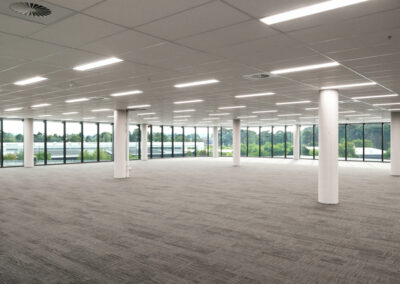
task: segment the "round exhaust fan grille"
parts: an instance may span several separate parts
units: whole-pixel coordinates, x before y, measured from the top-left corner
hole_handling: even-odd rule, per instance
[[[52,13],[51,10],[44,6],[36,3],[24,2],[18,2],[10,5],[10,9],[15,12],[19,14],[27,16],[40,17],[44,17],[49,15]]]

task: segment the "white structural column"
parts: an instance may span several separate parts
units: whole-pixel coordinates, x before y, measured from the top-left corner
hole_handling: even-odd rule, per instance
[[[33,127],[33,119],[29,118],[25,119],[24,120],[24,167],[26,168],[30,168],[34,167],[34,148]]]
[[[293,139],[293,159],[295,160],[299,160],[300,158],[300,125],[295,125],[295,127]]]
[[[219,127],[215,126],[213,128],[213,157],[216,158],[218,157],[218,128]]]
[[[339,201],[338,194],[339,196],[338,175],[338,92],[335,90],[323,90],[320,92],[319,113],[319,164],[318,187],[318,202],[326,204],[337,204]]]
[[[394,176],[400,176],[400,112],[392,112],[391,115],[391,174]]]
[[[147,161],[148,159],[148,154],[147,143],[148,145],[147,133],[148,125],[146,124],[142,124],[141,127],[141,160],[143,161]]]
[[[240,119],[234,119],[233,122],[233,166],[237,167],[240,166],[240,154],[241,150],[240,131]]]
[[[114,113],[114,178],[129,178],[129,146],[128,112],[125,110],[115,110]]]

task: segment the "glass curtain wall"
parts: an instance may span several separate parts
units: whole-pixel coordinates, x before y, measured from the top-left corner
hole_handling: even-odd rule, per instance
[[[185,133],[184,140],[184,146],[185,156],[187,157],[191,157],[195,156],[195,128],[193,127],[185,127],[184,130],[184,135]]]
[[[81,161],[82,149],[82,138],[81,127],[82,127],[81,123],[77,122],[66,122],[66,144],[65,142],[66,149],[65,151],[66,155],[65,159],[66,163],[80,163]]]
[[[362,161],[363,159],[363,125],[361,124],[351,124],[347,125],[347,160],[351,160]]]
[[[181,127],[176,126],[173,128],[174,134],[174,146],[173,144],[174,150],[174,157],[182,157],[183,155],[183,128]]]
[[[96,162],[97,160],[97,139],[98,137],[97,132],[98,134],[97,124],[93,123],[83,123],[83,132],[84,136],[83,153],[83,162]]]
[[[287,126],[286,129],[286,155],[284,155],[288,158],[293,158],[293,138],[294,136],[295,126]]]
[[[390,153],[390,149],[391,131],[390,124],[384,123],[383,126],[383,155],[384,161],[389,162],[391,159]]]
[[[161,126],[152,126],[152,158],[161,158],[162,156],[162,131]]]
[[[98,154],[99,161],[112,161],[113,159],[113,126],[112,124],[100,123],[99,126],[99,156]]]
[[[130,160],[135,160],[139,159],[140,139],[140,129],[138,125],[129,125],[129,156]]]
[[[245,128],[241,128],[240,131],[241,139],[240,137],[241,143],[241,156],[246,157],[248,155],[247,152],[247,127],[243,127]]]
[[[276,157],[283,158],[285,154],[285,145],[284,141],[285,131],[285,127],[283,126],[274,126],[273,129],[273,157]]]
[[[319,132],[318,125],[314,125],[314,142],[313,157],[314,159],[318,159],[319,153]]]
[[[172,153],[173,147],[172,138],[172,127],[170,126],[163,126],[163,157],[164,157],[168,158],[173,156]]]
[[[233,149],[233,139],[232,134],[233,136],[233,129],[231,128],[222,128],[222,142],[221,155],[225,157],[232,157]]]
[[[47,135],[47,141],[46,145],[47,153],[47,164],[64,164],[64,123],[57,121],[47,121],[47,127],[46,131]]]
[[[34,147],[34,164],[37,165],[44,165],[45,161],[45,122],[43,121],[34,121],[33,124]]]
[[[214,127],[209,127],[209,138],[208,142],[209,148],[208,155],[209,157],[213,157],[213,149],[214,133]]]
[[[248,157],[259,157],[260,155],[259,127],[249,127],[248,130]]]
[[[382,133],[382,127],[383,127],[382,123],[376,123],[372,124],[365,124],[364,127],[364,157],[365,161],[382,161],[382,142],[383,144],[382,138],[383,140]]]
[[[147,146],[148,158],[152,158],[152,125],[149,125],[147,128]]]
[[[346,158],[346,125],[342,124],[340,125],[339,126],[339,133],[338,138],[339,148],[339,160],[345,160]]]
[[[3,167],[23,166],[24,162],[24,147],[23,143],[24,139],[23,132],[23,120],[3,120]]]
[[[261,150],[261,156],[264,157],[272,157],[272,127],[270,126],[266,126],[268,127],[261,127],[260,137],[261,145],[260,144]]]
[[[314,147],[313,142],[313,125],[308,125],[304,126],[300,126],[300,144],[301,145],[300,152],[301,158],[310,159],[314,158],[313,157],[313,151]]]
[[[197,127],[196,130],[196,156],[203,157],[207,157],[208,155],[208,127]]]

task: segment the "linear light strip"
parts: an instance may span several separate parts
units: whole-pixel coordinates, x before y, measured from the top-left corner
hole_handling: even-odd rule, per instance
[[[275,93],[271,92],[268,92],[264,93],[258,93],[252,94],[238,95],[234,97],[236,98],[245,98],[254,97],[269,96],[275,95]]]
[[[325,68],[334,67],[340,65],[338,62],[331,62],[327,63],[319,64],[303,66],[291,68],[277,70],[271,71],[271,74],[277,75],[304,71],[320,69]]]
[[[300,101],[284,102],[276,103],[276,105],[287,105],[298,104],[302,104],[311,103],[311,101],[306,100],[304,101]]]
[[[23,86],[32,84],[46,80],[48,80],[49,79],[44,77],[38,76],[34,76],[36,77],[29,78],[22,80],[14,82],[14,85]]]
[[[383,98],[393,97],[397,97],[399,95],[397,94],[389,94],[385,95],[380,95],[366,96],[352,97],[351,99],[355,100],[366,99]]]
[[[184,83],[174,85],[175,88],[183,88],[196,86],[212,84],[220,82],[219,80],[214,79],[211,79],[207,80],[199,81]]]
[[[376,85],[378,84],[375,82],[367,82],[365,83],[360,83],[350,84],[338,85],[322,87],[321,90],[334,89],[340,89],[349,88],[360,87]]]
[[[114,57],[110,57],[112,58],[109,58],[93,62],[86,64],[80,65],[73,68],[74,70],[81,71],[85,71],[101,67],[116,63],[121,62],[124,60]]]
[[[197,99],[195,100],[179,101],[173,103],[176,104],[181,104],[196,103],[205,101],[201,99]]]

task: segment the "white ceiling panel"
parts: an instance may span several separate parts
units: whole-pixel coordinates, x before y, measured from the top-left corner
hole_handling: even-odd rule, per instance
[[[44,0],[44,1],[71,9],[79,11],[83,10],[91,6],[104,1],[105,0]]]
[[[188,36],[227,26],[244,21],[249,20],[248,16],[220,2],[213,2],[208,4],[182,12],[172,16],[138,27],[137,29],[146,33],[170,40],[180,39]]]
[[[33,34],[31,37],[37,39],[70,47],[77,47],[109,35],[122,30],[122,28],[81,14],[78,14],[61,21],[45,28],[39,32]]]
[[[31,34],[45,27],[46,26],[38,23],[29,22],[21,19],[0,14],[0,31],[17,35],[24,36]]]

